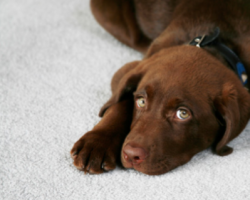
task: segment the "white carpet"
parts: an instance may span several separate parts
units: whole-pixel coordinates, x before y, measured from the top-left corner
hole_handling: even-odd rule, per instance
[[[237,139],[229,144],[235,149],[232,155],[225,157],[220,157],[212,154],[210,150],[206,150],[193,158],[191,162],[168,173],[160,176],[148,176],[133,170],[123,170],[118,168],[112,172],[99,175],[85,175],[73,166],[69,152],[76,140],[95,125],[99,120],[98,113],[100,108],[110,96],[110,81],[113,74],[117,69],[127,62],[140,59],[142,55],[121,44],[101,28],[96,22],[90,12],[88,0],[0,0],[0,199],[47,199],[118,200],[128,200],[132,199],[153,200],[157,199],[182,200],[206,199],[217,200],[241,200],[250,199],[250,125]]]

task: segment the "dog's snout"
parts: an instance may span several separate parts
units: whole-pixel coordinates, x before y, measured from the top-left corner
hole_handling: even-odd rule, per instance
[[[130,162],[134,164],[138,164],[144,161],[147,156],[147,155],[146,151],[142,148],[137,146],[132,146],[129,144],[128,144],[124,147],[123,151],[124,155],[124,159],[128,162]]]

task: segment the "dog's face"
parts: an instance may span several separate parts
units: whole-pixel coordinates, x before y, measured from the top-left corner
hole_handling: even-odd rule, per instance
[[[123,166],[127,168],[133,167],[137,170],[147,174],[161,174],[189,161],[196,153],[209,147],[215,140],[218,133],[221,129],[219,120],[216,115],[212,100],[215,96],[220,94],[218,86],[212,87],[217,83],[223,84],[219,77],[215,75],[217,73],[211,73],[210,65],[207,60],[198,59],[197,55],[191,59],[187,51],[177,50],[177,52],[162,52],[146,62],[148,68],[146,72],[143,76],[134,94],[134,103],[135,101],[133,121],[131,126],[131,130],[124,143],[121,157]],[[133,148],[142,148],[144,152],[143,161],[138,163],[141,159],[139,155],[133,161],[133,158],[125,159],[127,145]],[[193,51],[197,50],[198,53],[201,49],[191,48]],[[214,66],[219,69],[222,66]],[[196,54],[191,53],[191,56]],[[141,63],[142,66],[146,64]]]
[[[226,155],[232,153],[232,148],[225,146],[228,142],[239,134],[245,126],[249,118],[250,102],[250,96],[246,89],[242,86],[240,81],[234,73],[212,56],[208,54],[205,50],[189,46],[183,46],[165,49],[151,57],[140,62],[130,73],[123,77],[117,92],[113,97],[117,101],[128,88],[136,88],[133,93],[135,102],[133,119],[130,132],[124,141],[121,153],[121,159],[122,163],[125,168],[133,168],[143,173],[153,175],[166,173],[170,170],[187,162],[197,153],[213,145],[216,153],[220,155]]]

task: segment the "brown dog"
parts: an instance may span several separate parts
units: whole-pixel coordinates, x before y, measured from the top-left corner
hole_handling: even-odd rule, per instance
[[[103,118],[95,127],[76,142],[71,152],[76,168],[91,173],[99,173],[114,169],[120,158],[124,168],[133,168],[145,174],[162,174],[187,162],[197,153],[211,146],[216,154],[223,156],[232,153],[232,148],[228,147],[227,143],[240,134],[246,125],[250,117],[250,96],[247,90],[249,83],[245,83],[246,75],[250,73],[250,0],[195,0],[191,1],[185,0],[91,0],[92,11],[98,22],[109,32],[119,40],[129,46],[146,54],[143,60],[129,63],[116,72],[111,83],[113,95],[107,103],[101,109],[100,114]],[[245,67],[245,74],[238,75],[230,68],[231,53],[228,62],[220,48],[224,45],[233,50],[238,56]],[[215,34],[218,42],[204,44]],[[194,46],[190,42],[194,39]],[[220,34],[216,28],[221,29]]]

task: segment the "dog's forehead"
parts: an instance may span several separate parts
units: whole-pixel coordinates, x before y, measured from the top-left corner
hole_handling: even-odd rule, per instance
[[[180,47],[175,47],[163,50],[149,58],[146,59],[140,64],[146,68],[137,88],[137,90],[141,90],[150,91],[151,96],[153,96],[153,102],[157,102],[156,105],[165,105],[169,100],[174,98],[178,101],[188,102],[191,104],[198,110],[205,107],[210,110],[214,100],[214,99],[220,95],[225,84],[232,83],[237,84],[240,88],[241,84],[240,81],[233,71],[229,69],[216,59],[204,50],[196,47],[188,46],[184,46]]]
[[[172,96],[177,96],[180,98],[184,99],[193,95],[202,97],[206,97],[212,93],[218,93],[220,87],[214,87],[212,92],[211,89],[211,85],[217,84],[215,83],[220,81],[215,81],[208,76],[207,74],[203,73],[197,73],[192,70],[182,70],[184,69],[177,70],[173,70],[170,68],[169,70],[165,70],[160,71],[156,70],[148,71],[142,78],[137,88],[138,92],[144,90],[148,94],[160,94],[168,99]]]
[[[174,89],[189,91],[193,93],[205,93],[204,88],[207,91],[212,88],[217,91],[209,91],[212,92],[219,92],[215,89],[222,89],[219,87],[229,80],[228,73],[230,73],[230,70],[215,58],[208,53],[204,50],[196,47],[190,46],[183,46],[181,47],[175,47],[163,50],[149,58],[145,59],[140,65],[145,67],[145,72],[140,82],[140,86],[144,87],[148,84],[150,84],[158,87],[162,87],[161,90],[168,90],[171,88],[176,88]]]
[[[202,54],[195,52],[196,47],[190,47],[194,52],[190,54],[186,52],[186,47],[184,52],[179,50],[171,52],[162,52],[145,63],[147,70],[140,82],[137,88],[137,91],[144,91],[151,103],[159,107],[158,104],[162,107],[177,107],[180,105],[184,105],[198,111],[199,109],[204,108],[211,109],[211,100],[216,95],[220,93],[220,88],[222,81],[219,77],[215,76],[216,73],[210,72],[217,69],[216,62],[208,56],[208,58]],[[189,58],[194,57],[193,60]],[[214,85],[216,87],[210,87]],[[199,56],[198,58],[194,56]]]
[[[141,64],[145,66],[147,72],[146,76],[150,76],[153,78],[166,78],[171,79],[171,77],[176,79],[175,75],[176,76],[181,77],[187,77],[191,78],[192,77],[199,78],[200,76],[204,79],[211,75],[215,76],[213,72],[218,70],[218,67],[222,67],[222,65],[219,61],[204,50],[196,47],[190,46],[184,46],[176,48],[176,47],[165,49],[161,51],[155,55],[147,59]],[[208,76],[204,76],[205,73]]]

